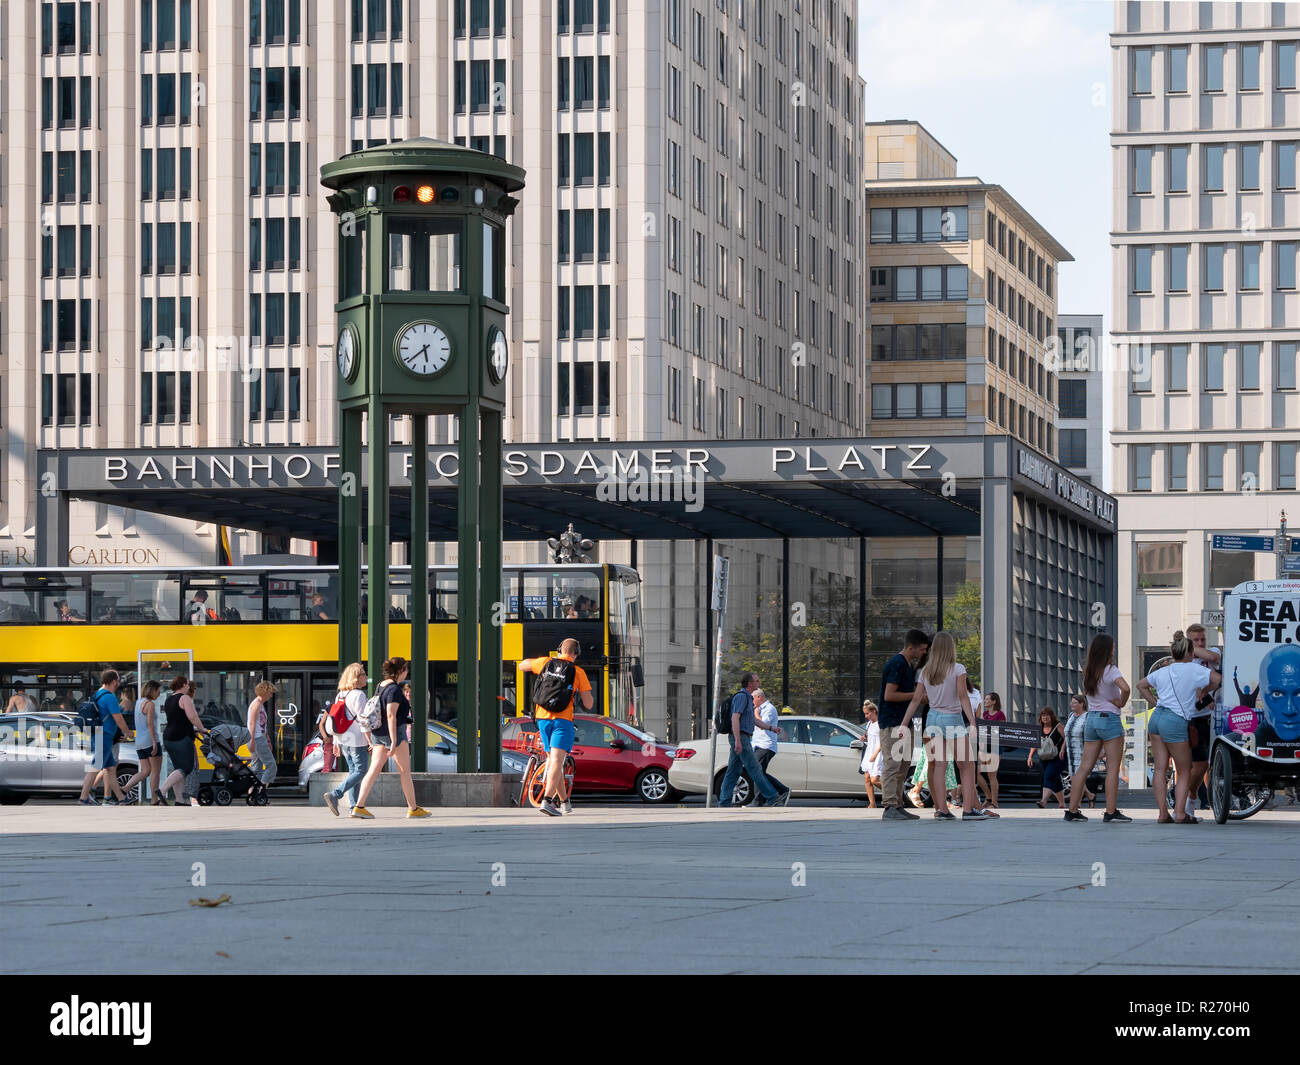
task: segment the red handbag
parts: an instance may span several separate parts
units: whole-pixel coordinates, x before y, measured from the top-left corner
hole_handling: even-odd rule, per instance
[[[345,700],[339,700],[330,707],[327,718],[327,731],[336,736],[346,733],[355,719],[348,711]]]

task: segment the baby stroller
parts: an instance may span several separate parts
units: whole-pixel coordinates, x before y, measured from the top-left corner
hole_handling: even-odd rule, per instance
[[[250,733],[245,727],[229,724],[214,726],[200,741],[203,754],[214,766],[210,780],[200,786],[197,797],[200,805],[228,806],[237,796],[245,796],[248,805],[263,806],[269,804],[269,795],[266,787],[238,753],[239,748],[250,740]]]

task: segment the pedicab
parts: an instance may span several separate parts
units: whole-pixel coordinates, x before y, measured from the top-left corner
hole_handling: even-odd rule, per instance
[[[1224,679],[1215,703],[1210,750],[1210,794],[1216,822],[1248,818],[1263,808],[1277,791],[1300,784],[1300,580],[1280,579],[1242,582],[1225,597],[1221,673]]]

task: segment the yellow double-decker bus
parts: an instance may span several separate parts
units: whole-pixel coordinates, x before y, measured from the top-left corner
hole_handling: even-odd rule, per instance
[[[209,725],[222,721],[242,722],[257,681],[270,678],[279,688],[273,715],[273,744],[282,776],[293,776],[322,708],[332,703],[338,679],[337,572],[335,567],[237,566],[210,568],[13,568],[0,571],[0,708],[20,684],[38,712],[71,712],[98,687],[98,673],[109,667],[122,673],[133,698],[141,680],[169,678],[192,670],[200,713]],[[634,569],[610,563],[507,566],[503,571],[503,714],[526,709],[533,677],[518,670],[518,661],[553,651],[566,636],[581,642],[579,662],[592,681],[596,712],[640,722],[643,684],[640,579]],[[429,718],[457,724],[457,575],[455,567],[429,568]],[[410,657],[410,567],[391,569],[389,594],[389,654]],[[354,657],[365,660],[364,598],[362,644]]]

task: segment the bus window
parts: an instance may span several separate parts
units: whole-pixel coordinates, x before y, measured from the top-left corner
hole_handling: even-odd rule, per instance
[[[91,620],[102,623],[132,623],[180,620],[181,582],[178,575],[145,573],[133,574],[100,572],[91,575]]]

